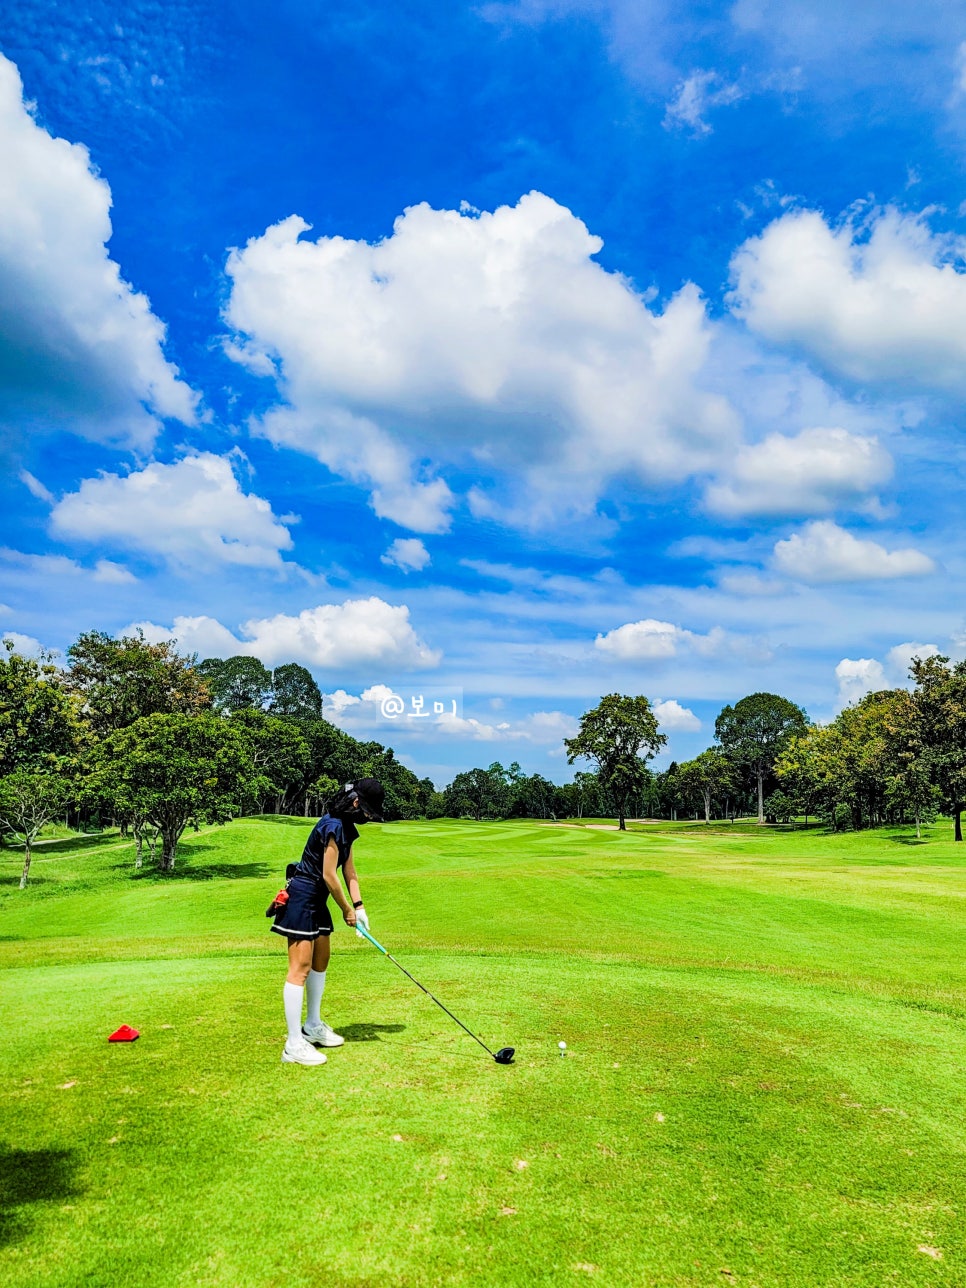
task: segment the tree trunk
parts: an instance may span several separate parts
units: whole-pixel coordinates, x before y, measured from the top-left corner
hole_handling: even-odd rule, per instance
[[[705,820],[706,824],[710,824],[710,792],[706,791],[704,794],[704,800]]]
[[[626,830],[625,816],[622,808],[619,812],[619,830],[624,831]]]
[[[24,862],[19,885],[20,890],[26,888],[31,861],[32,853],[31,855],[30,839],[25,840],[24,855]]]
[[[758,823],[763,824],[765,820],[763,800],[763,787],[764,775],[760,772],[757,777],[758,813]]]
[[[135,830],[136,846],[136,869],[141,869],[143,860],[143,833],[140,827]]]
[[[177,828],[172,829],[162,829],[161,836],[162,843],[161,858],[159,866],[159,870],[163,872],[173,871],[180,833]]]
[[[954,811],[954,841],[959,842],[963,841],[961,816],[962,812],[962,804],[957,804]]]
[[[916,831],[917,840],[921,838],[921,832],[920,815],[917,809],[915,817]]]

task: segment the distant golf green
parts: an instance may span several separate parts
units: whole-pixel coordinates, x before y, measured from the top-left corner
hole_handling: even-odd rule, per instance
[[[282,1064],[284,947],[262,915],[308,830],[305,819],[247,819],[185,839],[174,877],[135,873],[130,842],[62,839],[38,849],[28,890],[19,892],[17,852],[0,854],[0,1281],[11,1288],[168,1285],[414,1288],[433,1285],[755,1286],[964,1285],[966,1276],[966,851],[938,824],[918,844],[908,828],[839,836],[745,825],[643,824],[626,833],[583,825],[443,821],[367,827],[356,856],[374,934],[491,1047],[516,1046],[517,1064],[501,1068],[372,947],[338,929],[322,1014],[347,1040],[322,1069]],[[136,1044],[108,1045],[106,1035],[124,1022],[142,1031]]]

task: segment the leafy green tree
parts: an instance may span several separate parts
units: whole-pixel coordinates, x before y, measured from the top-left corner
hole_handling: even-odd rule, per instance
[[[89,790],[109,801],[117,801],[122,810],[134,810],[159,831],[161,840],[160,870],[167,873],[174,868],[178,842],[188,826],[225,822],[238,814],[243,803],[252,799],[258,781],[244,730],[207,712],[196,716],[160,713],[140,718],[128,727],[113,732],[93,749],[89,765]]]
[[[428,797],[426,805],[426,817],[429,819],[436,819],[446,817],[447,813],[447,800],[444,792],[434,790]]]
[[[758,823],[764,823],[764,783],[773,771],[776,760],[792,736],[803,731],[808,726],[808,717],[802,709],[784,698],[773,694],[760,692],[745,697],[733,706],[724,707],[715,721],[715,736],[721,747],[735,765],[743,767],[753,779],[757,787]]]
[[[858,702],[841,712],[835,723],[841,729],[844,772],[848,780],[854,827],[874,826],[884,821],[889,810],[899,806],[900,784],[896,777],[903,779],[910,764],[909,756],[916,742],[914,708],[910,694],[902,688],[868,693]],[[894,786],[889,793],[890,780]]]
[[[572,783],[565,784],[558,789],[558,804],[555,812],[565,817],[599,816],[605,809],[597,774],[584,771],[576,771]]]
[[[793,735],[776,759],[774,771],[783,791],[795,802],[796,812],[804,815],[805,826],[808,826],[809,815],[814,813],[822,800],[824,786],[816,756],[816,742],[818,735],[818,726],[810,726],[801,734]]]
[[[356,772],[354,750],[358,745],[354,739],[324,718],[299,722],[299,728],[308,745],[309,759],[301,789],[304,813],[308,816],[310,799],[315,809],[319,806],[318,794],[313,785],[323,776],[332,778],[338,784],[349,781]]]
[[[685,799],[680,789],[679,776],[680,766],[677,761],[671,761],[666,770],[656,775],[655,792],[659,810],[662,816],[666,815],[672,821],[676,820],[678,811],[686,805]]]
[[[343,781],[365,776],[377,777],[385,789],[384,816],[387,820],[416,818],[424,814],[428,795],[427,789],[433,786],[427,779],[422,781],[396,758],[394,750],[374,741],[363,743],[348,738],[346,749],[350,760]]]
[[[322,715],[323,703],[321,691],[311,674],[305,667],[295,663],[289,663],[275,668],[271,677],[272,697],[269,709],[271,714],[294,720],[304,720],[319,719]]]
[[[58,758],[70,755],[78,745],[80,730],[76,705],[63,688],[57,668],[48,662],[40,662],[17,654],[8,639],[0,653],[0,775],[6,775],[19,768],[53,766]]]
[[[209,658],[197,665],[197,673],[207,684],[215,710],[224,713],[229,713],[244,709],[264,709],[272,696],[272,675],[259,659],[249,656],[238,655],[225,659]]]
[[[681,764],[677,770],[677,789],[686,798],[692,801],[699,801],[704,813],[706,825],[710,823],[712,802],[717,799],[726,798],[734,788],[735,782],[734,768],[730,760],[720,749],[711,747],[692,760]]]
[[[311,796],[315,802],[317,811],[321,813],[328,809],[329,802],[333,800],[339,791],[340,787],[339,781],[326,774],[321,774],[310,786]]]
[[[796,803],[794,799],[779,789],[770,794],[765,803],[765,809],[766,817],[773,818],[777,823],[788,824],[796,814]]]
[[[647,789],[648,772],[646,763],[667,741],[667,737],[659,732],[657,720],[647,697],[611,694],[604,696],[596,707],[581,716],[579,730],[574,738],[564,739],[568,762],[572,764],[579,759],[589,759],[597,765],[600,783],[615,806],[621,830],[626,830],[625,814],[627,799]]]
[[[962,814],[966,801],[966,662],[958,662],[951,665],[948,656],[938,655],[924,659],[914,658],[909,670],[915,682],[914,701],[918,737],[931,777],[945,806],[954,817],[954,841],[962,842]]]
[[[841,712],[829,726],[812,726],[791,737],[775,761],[775,774],[784,792],[805,812],[816,809],[834,830],[848,825],[855,829],[880,824],[891,814],[904,814],[907,805],[903,803],[903,783],[912,788],[913,765],[924,768],[917,742],[912,696],[901,689],[872,692]],[[911,794],[906,801],[915,813]]]
[[[941,800],[940,788],[931,780],[929,763],[924,756],[912,759],[888,777],[886,788],[886,799],[889,804],[903,814],[911,814],[915,824],[917,839],[921,839],[922,822],[934,822]]]
[[[546,818],[554,817],[558,791],[554,784],[539,774],[529,775],[518,774],[510,785],[509,817]]]
[[[44,827],[62,814],[70,798],[71,788],[67,779],[60,773],[50,769],[18,768],[0,780],[0,826],[20,841],[24,848],[24,861],[19,887],[22,891],[27,885],[34,842]]]
[[[254,709],[240,709],[231,715],[231,724],[244,732],[255,774],[253,788],[263,812],[266,799],[271,798],[275,813],[282,813],[285,800],[290,793],[301,789],[310,758],[309,746],[298,724]]]
[[[190,715],[206,709],[210,704],[208,690],[196,668],[194,655],[179,655],[172,641],[149,643],[140,632],[117,639],[97,630],[83,633],[67,651],[68,663],[63,682],[68,691],[75,695],[85,719],[98,738],[129,725],[139,718],[156,713]]]
[[[493,817],[505,814],[508,804],[506,772],[500,763],[496,762],[487,769],[478,768],[458,774],[445,790],[448,814],[458,817],[469,812],[478,823],[484,817]]]

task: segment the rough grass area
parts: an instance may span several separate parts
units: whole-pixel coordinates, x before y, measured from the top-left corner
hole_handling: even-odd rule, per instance
[[[348,1038],[320,1070],[281,1064],[283,947],[262,914],[307,832],[304,819],[247,820],[186,839],[174,877],[133,872],[133,844],[114,838],[37,853],[28,891],[18,892],[19,856],[0,854],[0,1283],[33,1288],[106,1285],[359,1286],[614,1284],[622,1287],[966,1284],[966,850],[933,827],[920,845],[904,830],[837,836],[741,826],[640,824],[627,833],[533,823],[416,823],[366,828],[356,856],[375,935],[493,1047],[516,1045],[517,1064],[501,1069],[370,946],[338,931],[323,1014]],[[108,1046],[107,1033],[124,1021],[142,1030],[137,1044]]]

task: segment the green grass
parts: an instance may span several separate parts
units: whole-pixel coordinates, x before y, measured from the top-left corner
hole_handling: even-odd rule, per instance
[[[841,836],[723,824],[635,825],[628,833],[534,823],[409,823],[365,830],[357,858],[375,935],[492,1046],[516,1045],[517,1065],[499,1068],[378,953],[343,930],[335,935],[324,1014],[349,1040],[321,1070],[281,1065],[283,948],[262,914],[307,832],[305,821],[257,819],[187,837],[174,878],[133,872],[133,845],[118,838],[58,842],[35,858],[30,888],[18,892],[19,856],[0,851],[0,1283],[21,1288],[111,1285],[362,1286],[607,1284],[624,1287],[966,1284],[966,851],[939,825],[918,845],[906,829]],[[123,1021],[143,1032],[135,1045],[107,1045],[106,1034]]]

